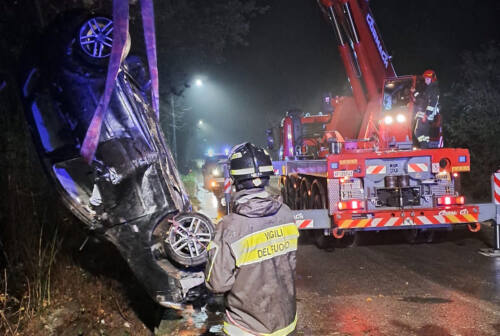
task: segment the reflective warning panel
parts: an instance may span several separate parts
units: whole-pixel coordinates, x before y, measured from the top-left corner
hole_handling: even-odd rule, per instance
[[[412,163],[408,164],[408,172],[411,173],[427,172],[429,169],[428,165],[425,163]]]
[[[493,176],[493,196],[495,204],[500,204],[500,173],[495,173]]]
[[[366,167],[366,173],[367,175],[386,174],[386,166],[384,165],[372,165]]]

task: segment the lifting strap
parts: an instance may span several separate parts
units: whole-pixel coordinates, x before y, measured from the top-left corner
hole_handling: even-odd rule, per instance
[[[159,89],[158,70],[157,63],[156,40],[154,18],[154,8],[152,0],[141,0],[141,10],[143,25],[145,42],[151,82],[151,97],[153,109],[155,113],[156,119],[159,122]]]
[[[81,148],[80,153],[86,162],[90,163],[93,159],[99,142],[103,120],[109,105],[110,99],[116,84],[117,77],[120,67],[122,59],[124,47],[128,38],[129,16],[129,0],[113,0],[113,36],[112,47],[105,84],[104,91],[97,106],[88,129]],[[151,97],[156,119],[159,120],[159,90],[154,21],[154,10],[152,0],[141,0],[141,9],[144,31],[144,35],[150,75],[151,81]]]

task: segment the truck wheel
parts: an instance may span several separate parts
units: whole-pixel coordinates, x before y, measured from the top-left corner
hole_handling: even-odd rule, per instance
[[[300,187],[300,209],[310,209],[311,189],[311,185],[308,180],[308,179],[304,177],[301,182]]]
[[[346,232],[343,238],[339,239],[336,239],[336,247],[346,248],[353,247],[357,246],[358,240],[358,233],[356,232]]]
[[[432,243],[434,240],[435,234],[435,230],[434,230],[409,229],[411,230],[404,230],[404,235],[406,240],[409,244],[413,244]]]
[[[314,240],[315,244],[319,249],[323,249],[329,251],[333,250],[335,246],[335,240],[336,240],[333,236],[329,235],[325,236],[323,230],[313,230],[314,232]]]
[[[171,259],[180,264],[186,266],[197,266],[206,262],[207,258],[207,247],[209,243],[213,238],[214,234],[214,227],[209,218],[198,213],[182,213],[175,217],[167,232],[164,240],[164,244],[167,254]]]
[[[315,179],[312,184],[311,187],[311,208],[314,209],[326,209],[327,207],[326,202],[326,198],[324,190],[319,180]]]
[[[280,192],[282,197],[283,203],[287,204],[288,206],[287,188],[286,181],[286,177],[281,177],[280,182]]]
[[[300,186],[300,178],[291,176],[293,177],[291,177],[287,178],[287,194],[288,204],[291,209],[295,210],[300,209],[300,194],[299,190]]]
[[[301,178],[299,177],[295,178],[293,178],[293,196],[294,194],[293,203],[293,209],[300,209],[301,205],[301,197],[300,192]]]
[[[293,178],[289,177],[286,180],[286,189],[287,195],[286,200],[287,198],[287,204],[291,209],[295,209],[295,198],[296,200],[295,194],[295,190],[293,186]]]
[[[326,209],[326,199],[323,187],[319,180],[315,179],[312,183],[310,188],[311,192],[311,209]],[[334,249],[336,239],[332,235],[325,236],[323,230],[314,230],[314,238],[316,246],[321,249],[332,250]]]

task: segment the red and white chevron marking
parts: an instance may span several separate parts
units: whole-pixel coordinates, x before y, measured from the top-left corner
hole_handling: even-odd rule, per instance
[[[230,194],[231,192],[231,182],[230,178],[225,178],[224,183],[224,193],[226,194]]]
[[[493,196],[495,204],[500,204],[500,172],[493,174]]]
[[[296,220],[296,224],[299,229],[312,228],[313,226],[313,220],[307,219],[305,220]]]
[[[408,164],[408,172],[410,173],[414,173],[427,172],[429,169],[428,165],[424,163],[410,163],[412,164]]]
[[[366,174],[376,175],[377,174],[385,174],[386,172],[386,166],[384,165],[374,165],[370,166],[367,166],[366,169]]]
[[[478,219],[478,214],[465,214],[461,215],[457,214],[456,215],[446,214],[444,215],[433,215],[409,217],[390,217],[367,219],[347,219],[338,221],[338,227],[344,229],[353,228],[386,227],[392,227],[412,225],[430,225],[447,224],[470,223],[476,223]]]

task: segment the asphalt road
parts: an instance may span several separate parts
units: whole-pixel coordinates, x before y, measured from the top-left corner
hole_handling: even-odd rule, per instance
[[[218,206],[217,199],[213,193],[203,188],[203,184],[201,176],[198,182],[197,192],[196,196],[200,203],[200,208],[199,212],[205,215],[209,218],[214,222],[216,222],[218,215]]]
[[[493,233],[490,227],[484,227],[478,234],[462,229],[450,232],[441,243],[411,245],[406,243],[401,232],[368,233],[361,236],[357,246],[326,251],[317,248],[308,237],[307,233],[302,232],[298,252],[297,281],[297,300],[299,320],[297,335],[417,335],[434,336],[457,335],[500,335],[500,258],[489,258],[478,253],[478,249],[487,247]],[[220,309],[210,308],[200,311],[183,313],[180,319],[168,322],[169,335],[220,335],[222,314]]]
[[[473,234],[462,229],[451,233],[442,243],[413,245],[406,244],[399,232],[372,233],[364,236],[360,246],[339,249],[329,252],[319,250],[313,245],[303,244],[299,246],[297,276],[298,304],[300,324],[298,330],[301,335],[500,335],[500,258],[488,258],[476,252],[487,245],[481,240],[489,238],[492,230],[484,230],[482,234]]]

